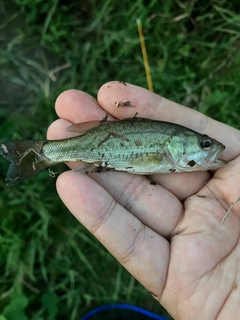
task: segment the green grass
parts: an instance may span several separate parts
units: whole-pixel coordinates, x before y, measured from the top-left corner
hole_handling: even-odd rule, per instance
[[[1,43],[0,56],[0,140],[35,138],[44,137],[49,124],[55,119],[54,102],[59,93],[70,88],[78,88],[96,96],[99,86],[110,80],[121,80],[147,87],[137,29],[136,19],[140,18],[142,22],[155,91],[168,98],[205,113],[222,122],[240,128],[239,115],[240,92],[239,88],[240,38],[240,25],[239,2],[219,0],[213,1],[149,1],[138,0],[106,1],[60,1],[19,0],[1,4],[0,39]],[[16,187],[7,188],[4,181],[8,164],[3,159],[0,169],[0,275],[0,319],[15,320],[35,319],[78,319],[88,311],[99,305],[111,302],[124,302],[136,304],[163,315],[164,311],[145,289],[133,279],[83,227],[77,223],[58,198],[55,187],[55,180],[44,173]],[[58,170],[64,170],[65,166],[60,166]]]

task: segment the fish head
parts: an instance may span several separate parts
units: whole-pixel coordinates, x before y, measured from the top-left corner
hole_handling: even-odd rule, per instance
[[[190,132],[192,133],[186,134],[182,133],[171,138],[168,143],[167,148],[167,155],[169,159],[175,167],[177,172],[189,171],[204,171],[216,169],[224,166],[227,162],[218,158],[225,148],[225,146],[220,142],[206,135],[202,135],[195,132]]]

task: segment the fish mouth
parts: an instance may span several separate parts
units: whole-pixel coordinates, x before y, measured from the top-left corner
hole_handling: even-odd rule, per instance
[[[213,164],[214,169],[220,168],[227,164],[228,162],[224,160],[220,159],[216,159]]]
[[[220,149],[221,150],[218,150],[212,154],[209,154],[207,158],[206,159],[206,165],[210,167],[212,165],[213,168],[216,169],[222,167],[228,163],[227,161],[223,160],[218,158],[222,152],[225,148],[225,147],[223,144]],[[213,160],[214,159],[216,160]]]

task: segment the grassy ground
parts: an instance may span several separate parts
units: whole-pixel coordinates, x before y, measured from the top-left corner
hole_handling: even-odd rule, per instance
[[[0,28],[0,140],[35,138],[44,137],[48,126],[56,117],[54,110],[54,102],[59,93],[69,88],[78,88],[96,96],[98,88],[108,80],[121,80],[147,87],[137,30],[136,18],[141,18],[143,26],[155,91],[168,98],[196,109],[233,126],[240,128],[239,115],[240,92],[239,88],[240,38],[240,28],[239,1],[207,1],[151,0],[91,1],[29,0],[17,0],[0,4],[1,17]],[[7,161],[1,161],[0,174],[0,319],[14,320],[39,319],[78,319],[89,310],[99,305],[111,302],[125,302],[135,304],[164,315],[164,311],[145,289],[134,280],[80,224],[71,216],[58,198],[55,188],[55,180],[44,173],[16,187],[5,187],[4,179],[7,168]],[[65,166],[60,166],[59,170],[64,170]]]

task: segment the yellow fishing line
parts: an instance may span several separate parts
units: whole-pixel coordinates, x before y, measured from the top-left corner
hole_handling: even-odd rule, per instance
[[[146,49],[144,37],[142,27],[141,20],[139,19],[136,20],[137,23],[139,36],[142,52],[145,69],[147,80],[148,85],[148,89],[153,92],[153,87],[151,75],[149,64],[148,57]]]

